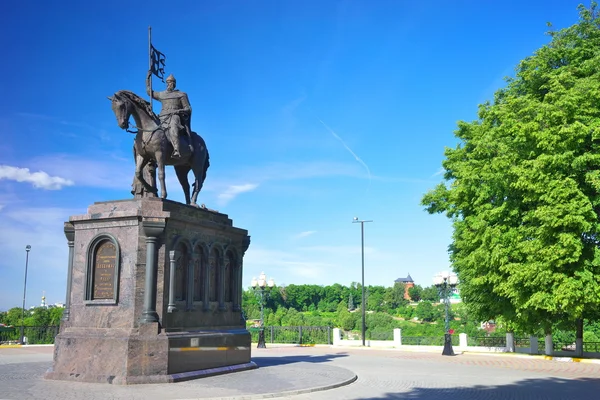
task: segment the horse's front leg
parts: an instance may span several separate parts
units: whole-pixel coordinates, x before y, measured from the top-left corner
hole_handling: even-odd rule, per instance
[[[167,191],[165,181],[165,161],[162,152],[156,152],[155,154],[157,166],[158,174],[158,179],[160,183],[161,189],[161,196],[159,196],[163,199],[167,199]]]
[[[144,178],[144,168],[147,164],[149,160],[146,159],[138,154],[136,157],[136,165],[135,176],[137,179],[144,187],[147,192],[156,194],[156,188],[152,187]]]

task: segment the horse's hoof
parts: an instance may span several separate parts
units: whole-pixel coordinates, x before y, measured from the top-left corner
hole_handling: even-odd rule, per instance
[[[200,206],[196,203],[190,203],[189,205],[194,207],[196,208],[200,208]]]

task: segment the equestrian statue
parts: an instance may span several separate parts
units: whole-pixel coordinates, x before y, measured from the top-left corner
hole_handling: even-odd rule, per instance
[[[151,81],[151,70],[147,77],[147,91],[151,98],[161,102],[162,108],[158,117],[153,111],[150,103],[132,92],[124,90],[119,91],[109,98],[119,127],[136,135],[133,148],[136,167],[132,191],[136,197],[157,196],[158,192],[155,181],[155,173],[154,169],[158,169],[158,178],[161,198],[168,198],[165,182],[165,165],[173,165],[178,179],[184,191],[186,204],[198,207],[196,200],[204,182],[209,164],[209,155],[203,138],[191,130],[191,108],[187,94],[175,89],[176,81],[172,74],[168,77],[166,90],[158,92],[152,90]],[[190,186],[187,177],[190,169],[194,175],[193,191],[190,197]],[[134,119],[137,131],[130,131],[129,117]]]

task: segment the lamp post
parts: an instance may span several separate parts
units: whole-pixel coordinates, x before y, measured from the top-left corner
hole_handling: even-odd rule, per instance
[[[458,278],[456,274],[445,271],[434,276],[434,284],[438,289],[441,297],[445,304],[445,325],[444,346],[442,355],[448,355],[453,356],[454,354],[452,346],[451,336],[449,324],[449,293],[458,285]]]
[[[266,287],[272,288],[275,284],[275,283],[272,277],[267,283],[265,272],[262,272],[259,277],[258,280],[254,277],[252,280],[251,285],[254,291],[260,294],[260,307],[261,313],[259,335],[257,348],[266,348],[265,342],[264,331],[264,292]]]
[[[24,286],[24,290],[22,308],[22,318],[21,327],[20,338],[20,342],[23,346],[24,342],[24,320],[25,312],[26,290],[27,277],[28,263],[28,256],[30,249],[31,251],[31,247],[30,245],[26,245],[26,260],[25,269]]]
[[[374,222],[371,220],[359,220],[357,216],[353,218],[353,223],[361,223],[361,248],[362,270],[361,291],[362,303],[361,301],[362,319],[362,345],[365,346],[366,326],[366,319],[365,315],[366,309],[365,291],[364,276],[364,222]]]

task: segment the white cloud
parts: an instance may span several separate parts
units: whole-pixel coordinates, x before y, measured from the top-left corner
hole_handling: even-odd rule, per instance
[[[121,189],[129,191],[135,170],[135,165],[133,159],[123,158],[110,154],[99,154],[92,157],[82,157],[64,154],[52,154],[34,158],[30,161],[32,166],[47,166],[46,169],[50,172],[64,177],[75,182],[79,186],[112,189]]]
[[[293,237],[294,239],[298,239],[302,238],[307,237],[317,232],[318,231],[305,231],[298,234]]]
[[[75,183],[71,180],[56,176],[51,176],[42,171],[31,173],[28,168],[21,168],[5,165],[0,165],[0,179],[4,179],[13,180],[19,182],[27,182],[32,183],[34,187],[50,190],[58,190],[65,186],[70,186]]]
[[[225,189],[225,191],[221,193],[217,196],[219,205],[225,205],[234,198],[238,195],[242,193],[251,191],[257,188],[259,184],[255,184],[247,183],[249,184],[235,185],[231,185]]]
[[[437,176],[441,175],[445,173],[445,169],[442,167],[440,167],[440,168],[437,172],[432,175],[432,178],[436,176]]]

